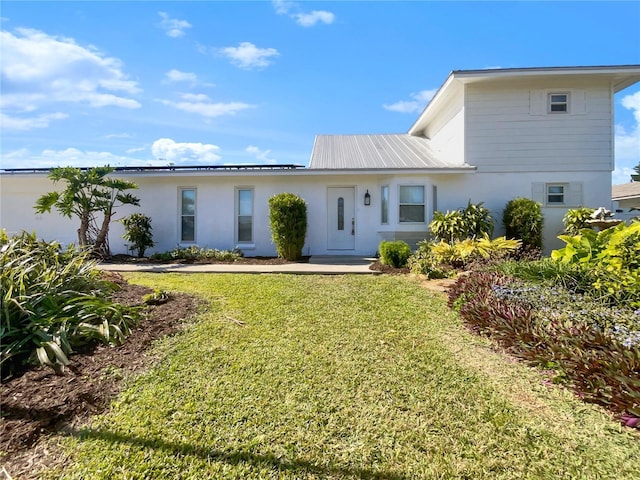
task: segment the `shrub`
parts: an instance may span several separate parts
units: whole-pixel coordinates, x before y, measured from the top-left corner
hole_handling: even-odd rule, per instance
[[[155,253],[149,257],[152,260],[162,261],[181,260],[202,260],[207,259],[211,260],[233,262],[242,258],[243,254],[239,249],[227,250],[223,250],[203,248],[194,245],[189,247],[179,248],[166,252],[159,252]]]
[[[420,242],[419,241],[417,250],[410,256],[407,262],[407,265],[412,273],[425,275],[430,279],[448,278],[448,271],[440,265],[431,251],[433,244],[431,241],[424,240]]]
[[[269,198],[269,207],[270,211],[269,216],[272,239],[276,247],[278,256],[287,260],[298,260],[302,255],[302,251],[305,241],[307,226],[307,206],[305,201],[300,197],[291,193],[280,193]]]
[[[514,239],[521,239],[524,250],[542,250],[543,217],[540,204],[532,200],[520,197],[512,200],[507,203],[503,213],[502,221],[506,231],[507,238]]]
[[[429,225],[429,230],[434,238],[450,243],[457,241],[461,241],[467,238],[478,238],[484,235],[490,236],[493,232],[494,222],[489,210],[483,206],[482,202],[478,204],[473,204],[469,201],[467,207],[444,213],[438,211],[434,212],[434,219]]]
[[[640,307],[640,222],[633,222],[628,225],[622,223],[614,227],[599,232],[583,229],[579,235],[573,236],[563,235],[558,237],[567,244],[564,248],[552,251],[551,258],[561,263],[577,265],[581,270],[587,271],[593,280],[590,285],[591,291],[614,303],[629,303],[633,306]]]
[[[492,240],[485,234],[481,239],[467,239],[450,243],[442,241],[431,246],[431,253],[434,257],[437,263],[446,264],[450,265],[455,268],[463,268],[476,261],[486,261],[492,259],[500,259],[504,258],[519,248],[521,244],[519,240],[508,240],[504,237],[500,237]]]
[[[116,304],[109,300],[108,296],[117,286],[101,279],[93,263],[87,260],[88,250],[80,251],[69,248],[64,252],[56,242],[49,243],[37,240],[35,234],[22,233],[7,240],[0,250],[0,283],[2,295],[2,322],[0,326],[0,364],[3,378],[21,371],[29,364],[39,363],[50,366],[58,373],[62,371],[73,348],[95,339],[108,343],[120,343],[140,317],[137,309]]]
[[[146,249],[155,245],[153,241],[151,222],[151,218],[141,213],[136,213],[124,218],[121,221],[125,227],[125,232],[121,237],[133,243],[129,248],[131,250],[137,250],[137,257],[143,257]]]
[[[397,241],[383,241],[379,244],[379,248],[381,263],[385,265],[389,265],[398,268],[407,267],[407,262],[411,254],[411,248],[406,242],[399,240]]]
[[[565,229],[565,234],[572,235],[578,235],[583,228],[590,228],[586,222],[586,221],[591,219],[591,215],[594,213],[595,209],[591,208],[581,207],[582,208],[569,209],[563,218],[563,222]]]

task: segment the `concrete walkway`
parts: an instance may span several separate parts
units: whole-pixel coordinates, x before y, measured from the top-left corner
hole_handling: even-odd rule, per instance
[[[316,274],[327,275],[350,274],[376,274],[380,272],[370,270],[369,266],[377,259],[368,257],[352,256],[312,256],[308,263],[291,263],[276,265],[231,263],[227,264],[159,264],[147,263],[137,264],[133,263],[129,264],[99,264],[99,268],[109,271],[126,272],[146,272],[163,273],[167,272],[190,273],[249,273]]]

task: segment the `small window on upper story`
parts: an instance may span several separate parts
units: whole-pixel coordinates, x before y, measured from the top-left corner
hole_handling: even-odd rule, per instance
[[[548,113],[568,113],[569,109],[569,93],[549,93],[548,96]]]
[[[565,203],[566,185],[562,184],[546,184],[546,205],[564,205]]]

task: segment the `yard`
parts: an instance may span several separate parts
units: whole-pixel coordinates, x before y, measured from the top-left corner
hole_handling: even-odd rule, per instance
[[[547,384],[544,375],[491,349],[488,342],[465,331],[456,315],[447,308],[445,296],[424,290],[416,279],[403,276],[336,276],[140,274],[128,276],[129,282],[201,296],[208,306],[184,332],[157,344],[157,363],[143,375],[131,379],[110,410],[83,428],[76,428],[61,442],[69,460],[43,478],[232,478],[392,478],[491,478],[640,478],[637,463],[640,447],[638,433],[619,426],[603,409],[583,403],[564,388]]]

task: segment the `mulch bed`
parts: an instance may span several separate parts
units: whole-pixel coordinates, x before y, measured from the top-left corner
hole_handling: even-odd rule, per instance
[[[149,306],[147,316],[122,345],[116,347],[100,345],[95,345],[72,356],[70,365],[66,367],[64,375],[58,377],[50,368],[40,367],[28,371],[21,376],[7,381],[0,385],[0,460],[4,465],[5,473],[0,469],[0,479],[7,471],[11,477],[34,478],[34,467],[52,463],[54,459],[38,458],[52,456],[41,437],[79,425],[90,416],[105,410],[111,401],[120,391],[124,377],[143,371],[154,359],[146,352],[154,340],[180,331],[186,319],[196,314],[200,304],[196,298],[183,294],[171,294],[168,302],[160,305]],[[149,288],[127,283],[119,274],[109,273],[110,279],[122,287],[113,297],[117,302],[128,305],[143,305],[143,296],[153,291]]]

